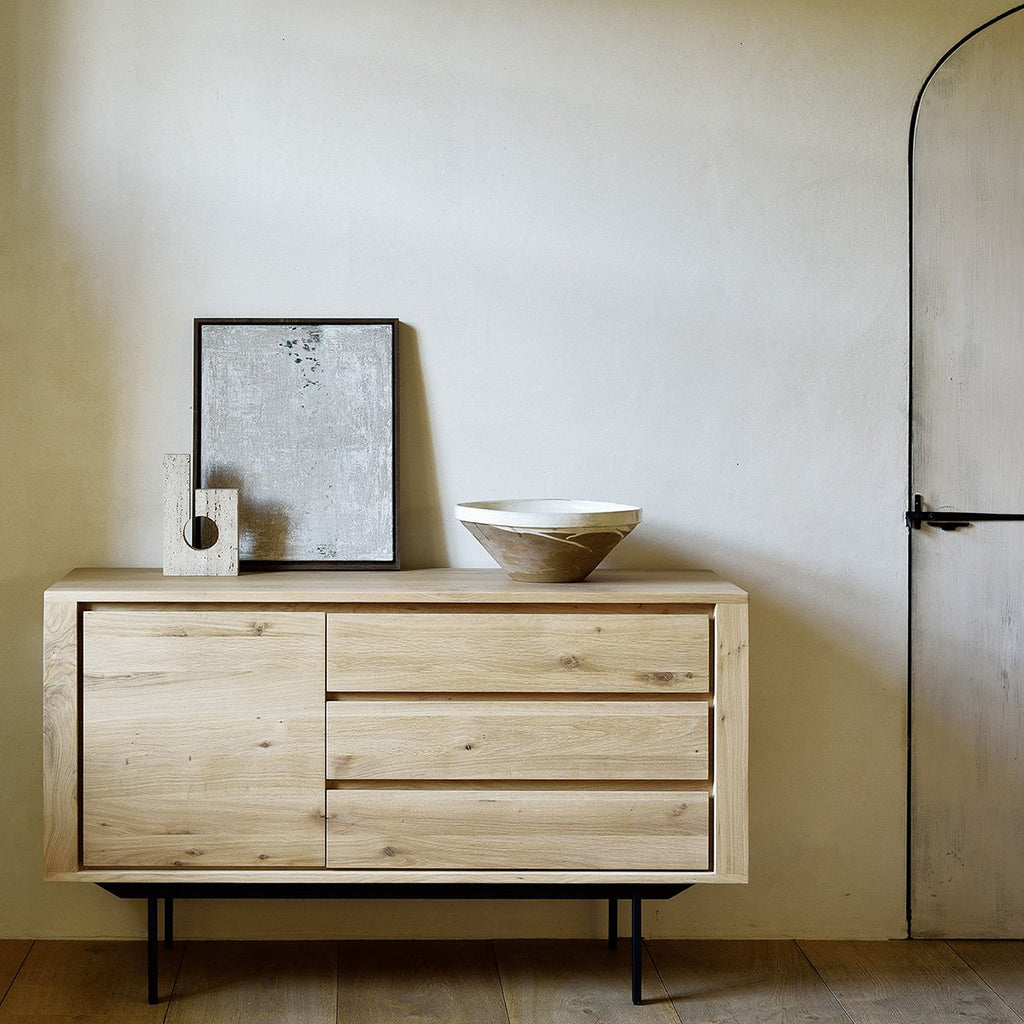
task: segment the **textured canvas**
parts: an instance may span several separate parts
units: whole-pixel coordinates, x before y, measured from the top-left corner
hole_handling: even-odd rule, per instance
[[[196,321],[196,450],[200,487],[239,489],[239,559],[253,562],[395,563],[395,466],[394,321],[336,323],[324,321],[230,322]]]

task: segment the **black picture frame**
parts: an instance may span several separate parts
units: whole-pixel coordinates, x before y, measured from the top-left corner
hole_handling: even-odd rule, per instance
[[[398,493],[398,319],[195,318],[194,329],[193,470],[196,488],[237,488],[239,492],[239,569],[399,569]]]

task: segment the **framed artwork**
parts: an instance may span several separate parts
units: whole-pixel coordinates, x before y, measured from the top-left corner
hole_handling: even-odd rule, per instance
[[[397,319],[195,319],[194,328],[193,462],[196,488],[237,488],[239,492],[239,562],[241,568],[397,569],[399,565],[397,514]]]

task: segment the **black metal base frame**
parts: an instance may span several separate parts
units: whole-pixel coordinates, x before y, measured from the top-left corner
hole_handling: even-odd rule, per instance
[[[99,883],[101,888],[120,898],[147,899],[147,963],[148,1003],[158,1003],[158,900],[164,900],[164,941],[166,949],[173,947],[173,905],[175,899],[271,899],[275,898],[306,899],[382,898],[395,899],[606,899],[608,903],[608,947],[615,950],[618,937],[618,901],[628,899],[631,903],[631,976],[633,1005],[642,1005],[642,903],[645,898],[668,899],[688,889],[690,885],[651,885],[635,887],[599,885],[558,885],[416,884],[394,885],[359,884],[185,883]]]

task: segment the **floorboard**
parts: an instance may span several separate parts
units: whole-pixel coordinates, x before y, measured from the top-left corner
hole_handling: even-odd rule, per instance
[[[340,943],[338,1009],[338,1021],[366,1024],[509,1024],[491,943],[486,941],[347,941]]]
[[[643,1006],[631,1005],[629,940],[610,952],[603,941],[502,941],[188,942],[160,954],[161,1004],[146,1003],[145,943],[139,942],[0,941],[0,983],[8,987],[0,1003],[1,1024],[337,1024],[689,1024],[1024,1024],[1024,942],[652,940],[645,944]]]
[[[749,1024],[850,1024],[852,1020],[793,941],[656,940],[647,942],[651,955],[681,1021],[718,1021]]]
[[[337,1012],[338,943],[329,941],[237,942],[188,942],[166,1018],[168,1024],[335,1024]]]
[[[156,1024],[164,1019],[166,1005],[149,1006],[146,997],[146,946],[144,942],[88,941],[37,941],[32,946],[0,1007],[0,1023],[5,1024],[67,1024],[101,1020],[116,1024]],[[167,999],[183,951],[178,948],[161,952],[161,996]]]
[[[944,941],[904,941],[801,941],[800,946],[856,1024],[1021,1024],[1020,1019]]]
[[[1024,943],[1013,941],[949,941],[949,945],[996,993],[1006,1003],[1022,1017],[1024,1017]]]
[[[0,1000],[2,1000],[21,967],[32,945],[32,940],[22,940],[11,939],[7,940],[0,940]]]
[[[552,940],[528,941],[508,940],[493,943],[510,1024],[574,1024],[583,1021],[610,1024],[679,1024],[679,1020],[648,954],[644,954],[643,1005],[633,1006],[631,999],[630,941],[619,942],[617,951],[609,951],[606,942]]]

